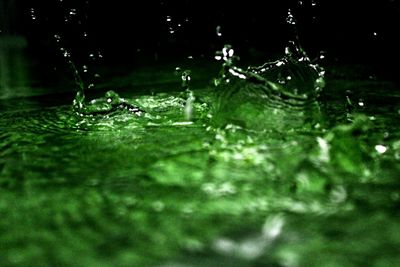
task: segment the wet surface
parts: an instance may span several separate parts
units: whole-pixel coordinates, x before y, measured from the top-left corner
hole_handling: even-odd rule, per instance
[[[398,212],[400,201],[400,174],[399,89],[391,82],[331,75],[326,77],[326,86],[319,97],[310,104],[293,105],[283,104],[279,97],[274,102],[259,100],[266,91],[253,83],[227,71],[230,82],[225,84],[191,87],[191,91],[181,92],[180,83],[147,85],[155,94],[130,93],[128,88],[119,94],[145,111],[140,117],[125,111],[90,116],[77,114],[70,104],[43,105],[34,98],[9,99],[7,103],[20,103],[20,108],[3,106],[0,116],[0,256],[0,266],[26,266],[35,263],[63,266],[350,266],[399,266],[400,230]]]

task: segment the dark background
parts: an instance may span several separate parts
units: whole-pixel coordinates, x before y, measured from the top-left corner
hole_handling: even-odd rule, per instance
[[[320,51],[325,51],[328,62],[342,64],[358,64],[372,66],[379,73],[396,79],[400,43],[398,39],[400,20],[400,3],[395,0],[318,0],[290,1],[286,0],[264,1],[249,0],[245,1],[211,0],[194,1],[190,0],[163,1],[159,0],[134,1],[118,0],[109,1],[83,0],[35,0],[31,1],[15,0],[0,0],[2,36],[9,35],[22,36],[27,43],[26,51],[30,64],[42,72],[62,66],[66,62],[60,51],[61,46],[66,49],[77,66],[89,65],[98,66],[140,66],[154,63],[179,61],[191,56],[195,59],[212,59],[216,50],[220,50],[224,44],[231,43],[244,62],[264,62],[275,58],[282,54],[286,43],[298,34],[300,43],[311,57],[317,56]],[[297,20],[296,30],[285,22],[289,8]],[[53,35],[58,35],[62,38],[58,44]],[[216,29],[219,25],[222,36],[217,36]]]

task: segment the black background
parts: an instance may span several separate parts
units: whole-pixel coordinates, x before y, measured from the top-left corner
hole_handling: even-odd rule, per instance
[[[265,61],[283,52],[286,43],[296,35],[294,29],[286,23],[287,12],[290,8],[297,21],[297,31],[300,42],[311,57],[318,55],[319,51],[325,51],[329,61],[347,64],[366,64],[374,66],[392,76],[396,76],[396,66],[399,60],[399,47],[400,3],[395,0],[315,0],[315,7],[311,0],[297,1],[280,0],[270,1],[251,0],[241,1],[216,0],[134,1],[118,0],[106,1],[62,0],[23,1],[0,0],[6,9],[12,1],[14,7],[8,10],[8,24],[3,29],[2,34],[18,34],[26,37],[28,44],[28,53],[33,62],[44,65],[60,64],[63,59],[59,50],[60,46],[67,48],[76,63],[88,61],[88,54],[99,51],[103,56],[96,64],[142,65],[149,62],[168,61],[178,61],[189,56],[196,58],[212,58],[215,52],[227,43],[232,44],[242,58],[251,60],[258,59]],[[76,15],[65,21],[71,8],[76,8]],[[54,34],[62,35],[62,44],[56,44]],[[216,26],[221,26],[222,37],[216,35]],[[169,33],[171,27],[175,30],[174,34]],[[87,32],[87,37],[83,37],[83,32]],[[169,15],[171,22],[166,21]],[[32,13],[36,19],[32,20]]]

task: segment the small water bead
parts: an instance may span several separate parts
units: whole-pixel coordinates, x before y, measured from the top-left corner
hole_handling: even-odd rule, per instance
[[[215,57],[215,59],[219,61],[222,60],[222,56],[218,54],[216,54]]]
[[[377,145],[376,144],[375,149],[379,154],[382,154],[386,152],[387,151],[387,147],[383,145]]]
[[[296,25],[296,21],[292,13],[291,9],[288,9],[288,12],[286,20],[287,23],[292,25]]]
[[[77,10],[75,8],[71,8],[69,12],[69,15],[73,16],[77,15]]]
[[[223,53],[224,59],[227,59],[233,57],[234,53],[234,51],[231,46],[225,46],[222,51]]]
[[[30,9],[31,18],[32,20],[36,20],[37,18],[36,14],[36,10],[33,8]]]
[[[191,72],[190,70],[186,70],[184,71],[183,71],[181,75],[182,85],[184,86],[188,86],[189,81],[190,83],[191,77]]]
[[[221,31],[221,27],[219,24],[216,28],[216,33],[218,37],[221,37],[222,35]]]
[[[313,7],[317,6],[316,0],[311,0],[311,4]]]
[[[67,51],[66,50],[63,52],[63,56],[66,58],[70,58],[71,56],[71,54]]]

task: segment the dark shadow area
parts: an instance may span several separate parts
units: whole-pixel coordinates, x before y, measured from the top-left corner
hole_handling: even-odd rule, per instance
[[[169,1],[148,0],[137,3],[119,0],[113,2],[68,0],[62,1],[37,1],[1,0],[0,31],[0,73],[3,98],[9,95],[27,95],[26,85],[37,87],[49,86],[68,88],[74,87],[75,83],[69,60],[73,62],[86,84],[103,84],[115,77],[130,75],[138,69],[166,66],[192,67],[206,61],[212,62],[216,51],[220,50],[226,44],[231,44],[241,59],[241,65],[260,64],[281,57],[289,40],[297,39],[312,59],[324,53],[326,60],[320,64],[327,66],[364,66],[371,77],[399,82],[396,66],[400,59],[399,42],[397,36],[397,27],[400,23],[400,4],[392,0],[363,2],[358,0],[318,1],[311,0],[297,1],[290,0],[261,2],[256,0],[237,3],[228,0],[214,1],[191,1],[187,0]],[[295,25],[288,23],[288,11],[294,16],[291,20]],[[14,93],[10,93],[10,87],[19,87]]]

